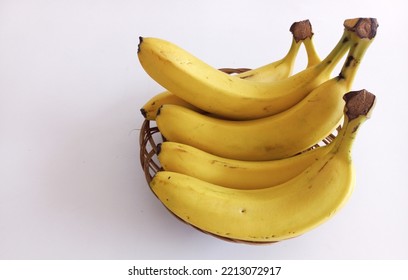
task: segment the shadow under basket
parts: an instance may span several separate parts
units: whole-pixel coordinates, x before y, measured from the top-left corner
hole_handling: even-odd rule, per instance
[[[148,185],[150,185],[151,180],[157,172],[163,170],[157,157],[158,151],[157,145],[165,140],[164,139],[154,121],[144,120],[141,127],[139,136],[140,150],[140,162]],[[272,242],[258,242],[238,240],[224,237],[207,232],[188,223],[177,216],[169,210],[169,212],[181,221],[195,228],[200,231],[220,239],[232,242],[243,243],[257,245],[276,243],[278,241]],[[312,149],[329,144],[335,139],[336,135],[340,129],[340,125],[335,131],[320,142],[309,149]],[[225,68],[220,70],[229,74],[247,71],[248,69],[244,68],[234,69]]]

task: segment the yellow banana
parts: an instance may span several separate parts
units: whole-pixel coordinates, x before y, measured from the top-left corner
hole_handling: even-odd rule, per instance
[[[263,82],[270,82],[283,79],[288,77],[292,74],[296,57],[301,43],[307,40],[307,45],[305,44],[308,57],[308,68],[318,63],[318,57],[310,37],[313,36],[312,28],[309,20],[302,21],[293,23],[289,30],[292,32],[292,42],[289,51],[283,58],[255,69],[235,69],[223,68],[219,70],[229,74],[235,74],[236,77],[249,80]],[[161,105],[170,104],[181,105],[199,112],[205,112],[195,106],[167,90],[154,96],[141,108],[141,112],[144,117],[149,120],[154,120],[157,112]]]
[[[327,81],[316,88],[305,98],[297,104],[284,112],[268,117],[254,120],[238,121],[224,120],[200,114],[186,108],[174,105],[163,105],[160,109],[156,118],[157,125],[161,133],[167,140],[190,145],[215,155],[226,158],[242,160],[273,160],[292,156],[307,149],[320,141],[332,132],[338,125],[343,115],[344,102],[342,97],[350,88],[366,50],[373,40],[372,38],[360,38],[354,40],[356,43],[351,48],[339,75]]]
[[[351,19],[344,22],[345,29],[339,42],[326,58],[317,64],[285,79],[271,82],[261,82],[244,79],[226,74],[212,67],[181,48],[167,41],[155,38],[140,38],[138,53],[139,60],[145,71],[155,80],[169,91],[197,107],[205,111],[225,118],[242,120],[259,118],[272,115],[283,111],[293,106],[305,97],[310,91],[330,78],[331,73],[351,44],[350,35],[355,33],[349,29]]]
[[[164,170],[185,174],[211,183],[230,188],[243,189],[256,189],[265,188],[285,182],[299,174],[309,166],[317,159],[329,151],[330,145],[325,146],[313,149],[292,157],[270,161],[247,161],[235,160],[216,156],[191,146],[179,143],[167,141],[160,144],[159,149],[158,158],[161,165]]]
[[[279,241],[298,236],[307,232],[321,224],[333,216],[346,202],[353,191],[355,180],[355,174],[351,154],[352,144],[356,136],[357,131],[370,114],[374,106],[375,96],[363,90],[359,92],[351,92],[345,96],[347,103],[345,111],[344,123],[329,152],[320,157],[302,173],[292,179],[281,184],[262,189],[248,190],[240,190],[222,187],[187,175],[168,171],[160,171],[155,175],[150,183],[151,190],[171,212],[186,222],[205,232],[230,239],[253,242],[270,242]]]

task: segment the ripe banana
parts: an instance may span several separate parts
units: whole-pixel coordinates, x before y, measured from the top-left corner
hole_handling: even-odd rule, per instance
[[[140,38],[138,53],[139,60],[144,69],[151,77],[168,90],[186,101],[207,112],[227,118],[240,120],[249,119],[254,119],[272,115],[284,111],[302,100],[310,91],[330,78],[332,71],[350,46],[351,42],[350,37],[354,32],[348,26],[350,20],[346,20],[344,24],[345,28],[342,37],[336,46],[324,60],[317,64],[285,79],[271,82],[259,82],[232,76],[217,70],[181,48],[167,41],[155,38]]]
[[[294,68],[295,60],[302,42],[304,42],[308,57],[308,68],[320,62],[312,41],[313,31],[309,20],[292,23],[290,30],[292,33],[292,42],[289,51],[283,58],[255,69],[235,69],[223,68],[219,70],[229,74],[235,74],[236,77],[249,80],[261,82],[270,82],[283,79],[289,77],[292,73]],[[205,112],[197,107],[168,91],[165,91],[154,96],[141,108],[141,112],[144,117],[149,120],[154,120],[157,112],[161,105],[170,104],[181,105],[199,112]]]
[[[343,206],[353,191],[355,179],[355,173],[351,156],[351,148],[357,132],[361,125],[369,116],[374,106],[375,96],[363,90],[359,92],[351,92],[344,96],[346,102],[344,123],[329,152],[320,157],[302,173],[292,179],[281,184],[262,189],[248,190],[240,190],[222,187],[187,175],[168,171],[158,171],[150,183],[151,190],[171,212],[186,222],[204,231],[218,236],[236,240],[255,242],[270,242],[279,241],[298,236],[307,232],[329,219]]]
[[[297,104],[284,112],[268,117],[254,120],[238,121],[224,120],[200,114],[186,108],[174,105],[163,105],[160,109],[156,118],[157,125],[161,133],[167,140],[190,145],[207,152],[222,157],[240,160],[271,160],[290,157],[307,149],[320,141],[332,132],[338,125],[343,115],[343,109],[344,103],[342,99],[343,94],[349,91],[361,61],[367,49],[372,42],[374,37],[370,38],[357,38],[352,39],[356,42],[351,48],[339,75],[327,81],[316,88],[305,98]]]
[[[310,150],[295,156],[283,159],[268,161],[247,161],[235,160],[216,156],[191,146],[179,143],[167,141],[160,144],[158,148],[159,152],[158,157],[160,164],[164,170],[175,172],[187,175],[218,185],[225,187],[239,189],[256,189],[265,188],[285,182],[299,174],[309,166],[317,159],[329,151],[331,145],[328,145]]]

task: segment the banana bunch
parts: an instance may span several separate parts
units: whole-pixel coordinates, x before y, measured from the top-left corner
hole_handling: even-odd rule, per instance
[[[252,70],[242,69],[216,69],[171,42],[156,38],[140,38],[138,56],[143,69],[167,90],[149,100],[141,110],[146,122],[154,121],[164,141],[157,145],[157,158],[160,168],[149,183],[151,190],[170,211],[185,222],[205,232],[227,239],[249,242],[276,242],[300,235],[323,223],[344,205],[353,190],[355,174],[351,156],[352,144],[361,125],[370,116],[375,104],[376,97],[366,90],[350,91],[362,59],[376,35],[378,24],[375,18],[357,18],[344,20],[344,30],[338,42],[325,58],[320,59],[314,47],[311,25],[308,20],[294,23],[291,27],[292,43],[287,54],[281,59]],[[308,62],[304,70],[293,74],[295,61],[302,43],[306,50]],[[332,72],[346,54],[340,73],[332,77]]]

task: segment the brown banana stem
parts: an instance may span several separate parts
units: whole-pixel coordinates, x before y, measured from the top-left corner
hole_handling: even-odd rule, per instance
[[[364,89],[356,91],[351,91],[345,94],[343,98],[346,102],[345,109],[345,113],[350,121],[360,116],[364,116],[369,117],[372,110],[375,104],[376,99],[375,95],[371,93]]]
[[[378,22],[376,18],[356,18],[352,19],[346,19],[344,22],[344,27],[348,30],[356,33],[357,36],[361,38],[366,38],[371,39],[375,37],[377,31],[378,25],[379,27]]]
[[[302,21],[296,22],[291,25],[290,30],[292,32],[293,36],[297,43],[298,42],[304,40],[307,38],[312,38],[313,35],[312,28],[311,24],[309,20],[304,20]]]

